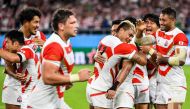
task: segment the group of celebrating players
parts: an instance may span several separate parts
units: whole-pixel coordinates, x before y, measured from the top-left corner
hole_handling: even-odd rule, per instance
[[[19,19],[22,25],[19,30],[12,30],[7,33],[3,44],[3,49],[0,49],[0,57],[5,60],[5,70],[6,76],[2,93],[2,102],[5,103],[6,109],[71,109],[64,101],[64,91],[72,87],[72,83],[77,82],[88,81],[86,92],[87,100],[89,103],[91,109],[131,109],[135,106],[136,109],[147,109],[153,107],[157,109],[181,109],[186,97],[186,79],[182,67],[185,63],[188,40],[185,34],[175,26],[176,18],[176,11],[172,8],[169,7],[162,10],[159,17],[154,14],[146,14],[143,19],[136,19],[132,17],[128,17],[123,20],[115,20],[112,22],[111,35],[105,36],[99,43],[97,51],[94,57],[95,61],[93,74],[90,78],[90,71],[88,68],[82,69],[77,73],[72,74],[72,70],[74,65],[74,57],[73,52],[69,38],[76,36],[79,26],[75,15],[72,11],[64,9],[57,9],[54,13],[51,24],[54,32],[51,35],[47,40],[44,34],[38,30],[40,21],[41,14],[39,10],[35,8],[27,8],[20,12]],[[154,106],[149,105],[150,103]]]

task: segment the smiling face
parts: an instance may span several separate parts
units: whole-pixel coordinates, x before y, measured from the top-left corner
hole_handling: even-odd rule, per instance
[[[34,16],[32,20],[31,21],[27,21],[25,24],[25,28],[27,28],[29,33],[32,35],[35,35],[39,27],[40,22],[40,18],[38,16]]]
[[[158,30],[159,28],[155,22],[149,19],[147,19],[145,20],[146,28],[146,32],[145,30],[146,34],[154,34],[152,33],[156,32],[157,28]]]
[[[175,25],[175,19],[171,18],[169,15],[165,14],[160,14],[159,22],[160,24],[160,28],[162,31],[166,31],[166,32],[171,30],[173,25]]]

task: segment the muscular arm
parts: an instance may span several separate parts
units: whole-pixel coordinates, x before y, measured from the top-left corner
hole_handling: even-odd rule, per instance
[[[59,71],[59,67],[52,63],[47,61],[44,61],[42,64],[42,78],[45,84],[50,85],[60,85],[73,82],[84,81],[88,80],[88,79],[90,76],[90,70],[88,69],[84,69],[80,70],[78,74],[66,75],[62,75],[57,71]]]
[[[160,54],[158,54],[157,59],[157,63],[160,64],[168,64],[172,66],[183,66],[185,64],[186,54],[187,56],[187,51],[185,47],[181,46],[181,48],[180,46],[176,47],[175,54],[175,55],[171,57],[164,57]]]
[[[3,58],[3,59],[13,63],[19,63],[20,61],[20,56],[19,58],[18,54],[9,52],[5,50],[2,50],[1,48],[0,53],[0,57]]]
[[[136,52],[132,58],[132,62],[133,61],[143,66],[147,64],[147,62],[146,55],[144,53],[140,52]]]

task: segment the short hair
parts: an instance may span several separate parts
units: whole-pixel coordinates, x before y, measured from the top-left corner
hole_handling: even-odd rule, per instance
[[[147,14],[143,17],[143,21],[146,21],[148,19],[155,23],[156,23],[157,26],[160,27],[159,20],[159,16],[155,14],[151,13],[148,14]]]
[[[124,20],[113,20],[112,22],[112,26],[114,25],[118,25]]]
[[[53,15],[52,24],[53,29],[56,31],[58,30],[58,24],[61,22],[65,24],[68,19],[71,15],[73,15],[75,14],[71,11],[67,9],[59,9],[55,11]]]
[[[136,22],[137,22],[136,18],[129,16],[127,17],[123,20],[128,20],[136,26]]]
[[[171,8],[172,7],[168,7],[164,9],[160,12],[163,14],[166,14],[175,19],[176,19],[176,13],[175,9]]]
[[[19,15],[19,20],[22,25],[25,21],[31,21],[32,20],[34,16],[38,16],[40,18],[41,17],[41,13],[39,9],[32,7],[28,7],[30,8],[26,8],[21,11]]]
[[[18,41],[20,45],[24,45],[25,44],[24,37],[23,33],[17,30],[13,30],[9,31],[7,34],[6,32],[5,38],[7,38],[11,40],[13,42],[14,42]]]
[[[125,20],[121,22],[118,27],[116,32],[120,32],[119,31],[122,27],[124,30],[133,29],[131,30],[135,31],[135,26],[132,22],[128,20]]]

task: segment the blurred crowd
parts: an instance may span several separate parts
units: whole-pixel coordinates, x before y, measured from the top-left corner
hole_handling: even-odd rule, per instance
[[[79,21],[81,31],[82,30],[102,30],[107,29],[111,26],[111,21],[117,19],[122,19],[126,17],[127,16],[132,16],[138,18],[142,18],[144,14],[150,13],[154,13],[159,15],[160,11],[164,8],[170,6],[176,9],[178,13],[177,14],[177,26],[186,32],[190,32],[190,0],[1,0],[0,3],[0,30],[2,31],[6,31],[10,29],[17,28],[19,28],[18,15],[19,12],[24,8],[31,6],[37,7],[41,10],[43,17],[42,15],[41,21],[40,30],[49,30],[51,26],[50,24],[52,13],[58,8],[68,8],[73,10],[76,14]]]

